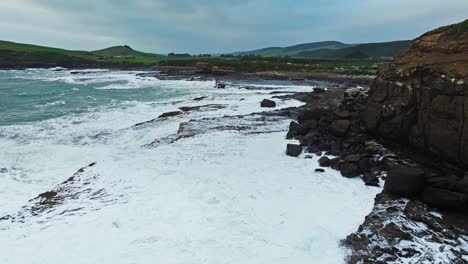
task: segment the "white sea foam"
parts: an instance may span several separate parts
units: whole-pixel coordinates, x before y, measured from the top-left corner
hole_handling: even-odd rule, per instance
[[[360,180],[351,180],[341,177],[336,171],[328,170],[324,173],[314,173],[318,157],[313,160],[287,157],[284,152],[287,142],[284,138],[286,131],[252,135],[233,131],[208,130],[194,137],[152,148],[141,148],[155,139],[175,134],[181,122],[203,120],[223,125],[223,116],[243,115],[264,111],[259,104],[262,99],[269,98],[275,100],[279,108],[302,105],[295,100],[281,100],[257,90],[241,90],[234,88],[216,91],[212,82],[163,81],[153,79],[151,86],[158,85],[171,92],[187,89],[187,93],[176,101],[168,99],[155,102],[130,101],[101,107],[90,113],[68,115],[60,118],[33,123],[0,127],[0,185],[0,216],[17,212],[38,194],[52,189],[72,175],[79,168],[96,161],[97,165],[90,170],[97,176],[88,186],[93,190],[104,190],[108,195],[107,200],[67,200],[54,211],[46,212],[21,223],[0,222],[0,246],[5,254],[0,254],[0,263],[138,263],[297,263],[343,263],[343,256],[338,241],[357,229],[366,214],[370,212],[377,189],[364,186]],[[164,112],[173,111],[183,106],[200,106],[210,104],[225,107],[196,110],[137,129],[131,127],[135,124],[153,119]],[[265,131],[287,130],[288,119],[258,129]],[[312,87],[286,86],[285,91],[311,91]],[[75,214],[59,215],[59,211],[83,207]],[[104,72],[95,75],[118,76],[123,72]],[[191,99],[201,96],[208,96],[200,102]]]

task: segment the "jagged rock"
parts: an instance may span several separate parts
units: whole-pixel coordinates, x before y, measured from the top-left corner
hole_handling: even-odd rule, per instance
[[[171,117],[183,114],[183,111],[173,111],[171,112],[167,112],[162,114],[157,118],[162,118]]]
[[[273,108],[276,107],[276,102],[271,100],[265,99],[261,102],[261,107],[269,108]]]
[[[302,147],[301,145],[293,144],[288,144],[287,146],[286,153],[288,156],[297,157],[302,153]]]
[[[424,187],[424,171],[416,167],[404,166],[399,165],[394,167],[389,171],[384,188],[385,191],[392,194],[401,196],[406,197],[413,197],[417,195],[421,192]]]
[[[326,156],[322,157],[318,160],[318,162],[321,167],[329,167],[330,165],[330,159]]]
[[[330,127],[330,133],[338,137],[342,137],[346,135],[349,130],[351,123],[349,120],[335,120]]]

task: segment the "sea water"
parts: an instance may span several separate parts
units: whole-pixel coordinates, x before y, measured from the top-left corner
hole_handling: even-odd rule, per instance
[[[140,71],[82,70],[30,69],[18,71],[0,71],[0,216],[14,215],[30,204],[29,200],[61,184],[82,167],[96,161],[95,166],[85,172],[90,175],[90,184],[82,187],[106,194],[95,200],[84,195],[68,200],[40,214],[27,217],[20,222],[0,221],[0,263],[22,264],[87,263],[137,264],[152,263],[176,264],[189,263],[256,263],[344,263],[344,253],[339,241],[356,230],[373,206],[373,199],[379,189],[364,186],[361,180],[343,178],[335,171],[327,169],[325,173],[315,173],[318,156],[308,159],[285,156],[286,134],[290,120],[283,118],[268,121],[251,113],[266,111],[259,106],[262,99],[273,99],[278,103],[277,109],[303,105],[299,101],[274,98],[274,96],[299,91],[310,91],[317,86],[327,87],[327,83],[313,82],[307,83],[240,81],[228,84],[227,89],[215,89],[214,81],[162,80],[151,77],[140,77]],[[171,118],[157,119],[164,112],[176,111],[179,107],[210,105]],[[170,141],[158,139],[176,138],[181,122],[197,128],[192,136]],[[149,146],[153,142],[161,143]]]

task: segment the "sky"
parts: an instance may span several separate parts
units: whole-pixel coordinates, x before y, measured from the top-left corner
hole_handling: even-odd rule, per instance
[[[147,52],[162,53],[220,53],[250,50],[274,46],[287,46],[302,43],[331,40],[341,41],[347,43],[363,43],[410,39],[414,38],[429,30],[445,25],[460,22],[468,18],[468,0],[0,0],[0,39],[77,50],[95,50],[116,45],[129,45],[135,49]]]

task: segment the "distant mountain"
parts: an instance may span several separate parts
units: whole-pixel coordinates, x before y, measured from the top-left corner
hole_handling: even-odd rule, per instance
[[[302,44],[283,48],[277,47],[268,48],[245,52],[240,52],[236,54],[241,56],[246,55],[254,55],[266,57],[285,56],[309,58],[328,59],[358,59],[381,58],[390,58],[396,56],[410,47],[411,41],[398,41],[378,43],[356,44],[346,44],[335,41],[327,41],[325,42],[321,42]]]
[[[284,56],[288,56],[295,57],[295,55],[301,52],[309,51],[313,51],[323,49],[327,49],[331,50],[344,48],[354,46],[350,44],[346,44],[336,41],[324,41],[322,42],[318,42],[302,44],[286,47],[272,47],[255,50],[252,51],[240,52],[235,53],[235,55],[243,56],[250,55],[254,55],[267,57]]]

